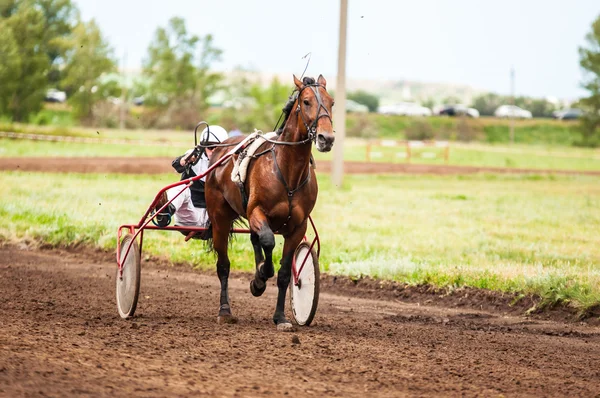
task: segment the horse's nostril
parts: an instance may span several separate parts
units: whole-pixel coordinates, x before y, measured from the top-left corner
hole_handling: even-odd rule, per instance
[[[335,139],[335,137],[331,134],[320,134],[317,136],[318,142],[321,146],[328,146],[332,145]]]

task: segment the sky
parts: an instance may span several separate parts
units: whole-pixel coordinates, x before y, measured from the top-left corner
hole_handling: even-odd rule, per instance
[[[348,78],[380,80],[402,80],[469,85],[474,88],[505,94],[510,94],[510,69],[515,69],[515,94],[520,95],[574,99],[586,94],[580,86],[583,76],[579,63],[578,47],[585,45],[585,36],[591,29],[591,24],[600,14],[600,0],[575,0],[570,2],[555,0],[348,0],[348,16],[346,74]],[[140,69],[156,30],[159,26],[166,27],[170,18],[177,16],[184,18],[189,31],[200,36],[213,34],[215,46],[223,50],[222,61],[214,65],[215,69],[225,71],[240,67],[265,72],[301,75],[306,65],[305,53],[311,53],[307,76],[323,75],[334,82],[337,74],[340,0],[167,0],[75,0],[85,21],[94,18],[115,51],[115,55],[127,69]]]

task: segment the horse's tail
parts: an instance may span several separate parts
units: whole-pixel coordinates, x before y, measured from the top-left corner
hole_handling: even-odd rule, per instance
[[[233,240],[237,235],[232,231],[237,228],[242,228],[246,229],[249,228],[248,224],[246,220],[239,216],[233,220],[232,227],[229,234],[229,238],[228,241],[230,246]],[[205,235],[201,238],[204,242],[206,248],[208,252],[215,252],[213,242],[212,229],[212,225],[209,221]]]

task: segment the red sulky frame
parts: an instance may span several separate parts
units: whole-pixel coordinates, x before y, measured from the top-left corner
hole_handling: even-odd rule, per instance
[[[246,146],[249,137],[237,145],[214,164],[203,174],[171,184],[161,189],[138,223],[136,224],[124,224],[119,227],[117,233],[117,249],[116,256],[119,269],[119,277],[122,277],[123,267],[122,259],[120,258],[121,246],[122,230],[127,229],[133,236],[128,246],[124,256],[126,258],[130,251],[135,240],[139,236],[139,243],[140,259],[141,255],[143,242],[143,232],[148,229],[154,230],[187,232],[185,239],[186,242],[199,232],[203,232],[208,229],[203,227],[175,226],[160,227],[148,224],[161,212],[177,197],[196,181],[202,178],[215,168],[231,158],[231,156]],[[317,258],[320,254],[320,241],[317,229],[310,215],[309,220],[315,236],[306,255],[298,269],[296,262],[296,256],[293,256],[292,268],[293,280],[294,284],[298,286],[299,276],[315,244],[317,244]],[[183,186],[180,192],[149,217],[155,205],[163,193],[169,189],[178,186]],[[232,233],[251,233],[250,229],[238,228],[233,228]],[[303,241],[307,241],[306,235]]]

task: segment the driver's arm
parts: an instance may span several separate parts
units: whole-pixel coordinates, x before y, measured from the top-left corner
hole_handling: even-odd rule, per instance
[[[193,149],[191,149],[187,151],[186,150],[185,154],[176,158],[172,161],[172,166],[178,173],[182,173],[185,172],[185,167],[187,163],[189,155],[193,152]]]

